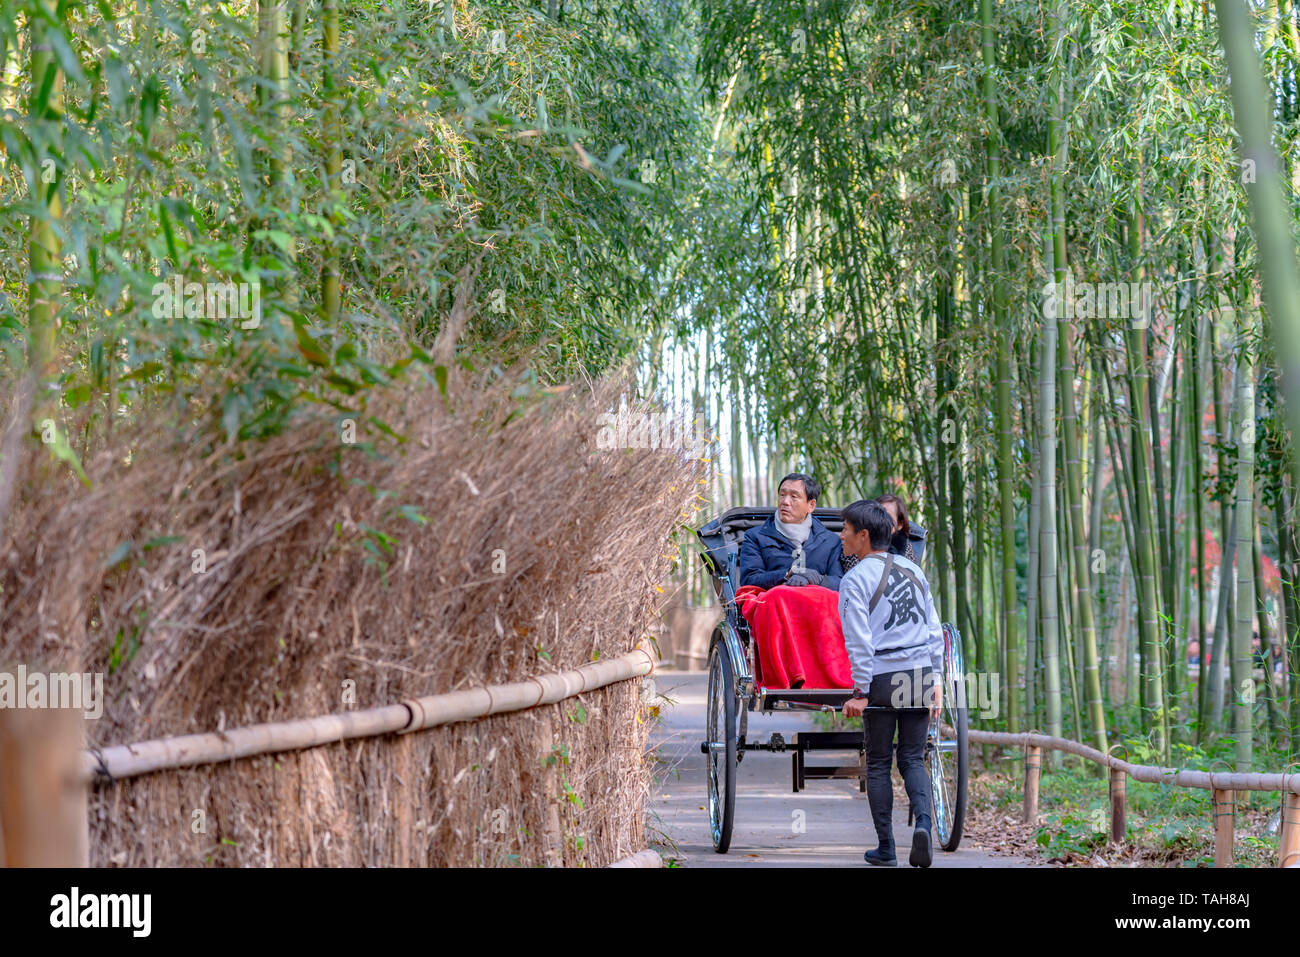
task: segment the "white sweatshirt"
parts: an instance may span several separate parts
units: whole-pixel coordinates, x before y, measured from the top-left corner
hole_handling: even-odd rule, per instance
[[[927,580],[916,564],[896,554],[889,584],[873,612],[868,612],[869,604],[884,570],[886,554],[880,552],[878,557],[864,557],[843,576],[839,592],[839,612],[855,688],[868,693],[873,675],[930,667],[942,675],[944,638]],[[906,568],[923,584],[922,594],[917,594],[917,586],[901,571]]]

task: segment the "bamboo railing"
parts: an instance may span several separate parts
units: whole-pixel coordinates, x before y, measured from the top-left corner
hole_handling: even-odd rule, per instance
[[[653,657],[641,646],[626,654],[559,673],[532,677],[524,681],[410,699],[397,704],[221,731],[160,739],[82,752],[81,777],[86,782],[126,778],[165,769],[187,767],[258,755],[306,749],[340,741],[392,733],[409,733],[442,725],[555,703],[617,682],[650,674],[654,669]]]
[[[0,840],[0,866],[88,866],[87,786],[160,771],[309,748],[357,738],[406,733],[554,703],[625,680],[652,674],[655,660],[642,645],[625,655],[554,674],[540,675],[518,682],[409,699],[390,705],[208,733],[179,736],[80,752],[79,748],[81,713],[73,711],[0,712],[0,833],[11,836],[7,843]],[[648,848],[614,863],[614,867],[662,867],[660,856]]]
[[[610,868],[663,868],[663,861],[658,852],[647,848],[607,865]]]
[[[1042,749],[1057,750],[1073,754],[1109,769],[1109,796],[1111,811],[1110,839],[1112,843],[1123,843],[1126,831],[1126,777],[1140,782],[1210,790],[1213,795],[1214,867],[1232,867],[1236,791],[1277,791],[1283,793],[1278,860],[1279,867],[1300,867],[1300,773],[1248,773],[1196,771],[1135,764],[1072,740],[1035,733],[1008,733],[971,730],[968,739],[974,743],[1023,748],[1025,753],[1025,774],[1023,820],[1031,824],[1037,816]]]

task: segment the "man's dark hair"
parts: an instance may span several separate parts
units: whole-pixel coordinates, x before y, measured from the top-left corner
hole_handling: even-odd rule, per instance
[[[801,473],[791,473],[782,478],[778,485],[778,492],[781,485],[788,481],[797,480],[802,481],[807,500],[819,500],[820,486],[811,476]]]
[[[853,532],[868,531],[872,549],[878,551],[888,550],[893,532],[893,518],[885,508],[876,501],[858,500],[842,509],[842,518],[851,528]]]

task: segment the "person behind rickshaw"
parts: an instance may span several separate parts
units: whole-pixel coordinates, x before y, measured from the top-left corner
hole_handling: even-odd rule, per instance
[[[928,584],[918,565],[888,550],[896,530],[894,518],[877,502],[857,501],[843,509],[842,551],[861,560],[843,576],[839,593],[839,612],[854,685],[853,697],[842,706],[845,717],[864,716],[868,800],[880,847],[864,852],[864,860],[875,865],[896,866],[892,820],[891,753],[897,731],[897,760],[916,822],[909,864],[927,868],[932,862],[929,782],[922,758],[930,715],[919,707],[937,711],[939,704],[938,678],[942,673],[943,635]]]
[[[876,500],[892,516],[894,527],[889,549],[891,553],[902,556],[915,564],[919,564],[919,559],[913,548],[910,538],[911,528],[904,503],[900,497],[891,493],[887,493],[879,496]]]
[[[838,591],[841,574],[840,568],[841,544],[839,537],[813,516],[820,489],[818,483],[810,476],[800,473],[791,473],[781,480],[778,489],[776,513],[763,524],[747,532],[739,552],[740,584],[769,589],[781,584],[793,586],[818,585]]]
[[[902,499],[890,492],[878,497],[875,501],[884,507],[893,520],[894,529],[888,550],[891,553],[905,557],[910,561],[919,565],[919,558],[914,549],[910,539],[911,528]],[[858,556],[842,552],[841,559],[841,569],[844,574],[859,561]]]

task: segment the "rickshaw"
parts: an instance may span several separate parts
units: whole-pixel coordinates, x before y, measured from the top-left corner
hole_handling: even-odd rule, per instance
[[[739,584],[738,550],[746,532],[773,517],[774,507],[732,507],[695,531],[703,546],[702,560],[709,571],[724,614],[712,634],[709,649],[706,737],[700,748],[707,757],[708,809],[713,847],[718,854],[729,851],[734,824],[737,765],[750,750],[791,754],[793,792],[803,791],[809,779],[858,779],[860,792],[866,791],[866,757],[863,731],[771,733],[767,741],[747,740],[748,713],[754,710],[767,714],[790,711],[837,712],[851,696],[851,689],[767,688],[755,681],[761,671],[757,644],[735,599]],[[961,840],[967,797],[968,737],[965,679],[960,637],[955,626],[943,623],[944,651],[940,712],[930,723],[924,753],[931,789],[932,819],[938,844],[948,853],[956,850]],[[811,751],[858,751],[858,763],[849,765],[809,765],[805,758]],[[844,526],[840,509],[817,507],[813,515],[830,530],[837,532]],[[918,559],[923,555],[926,531],[913,524],[909,538]]]

